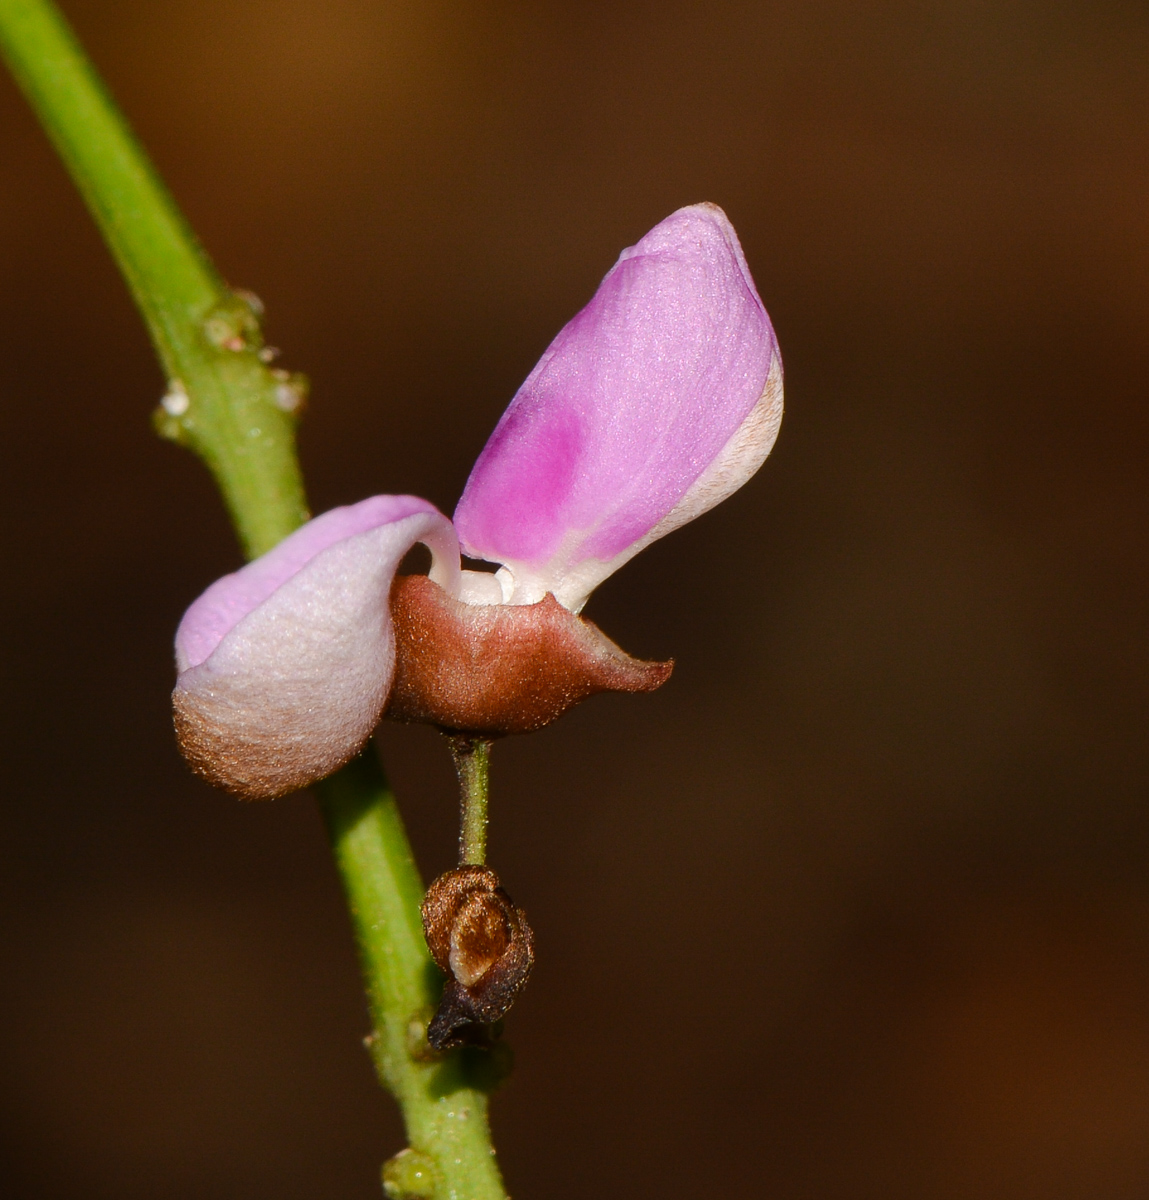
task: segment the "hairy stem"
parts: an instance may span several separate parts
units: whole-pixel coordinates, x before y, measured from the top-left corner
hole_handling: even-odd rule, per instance
[[[59,11],[47,0],[0,0],[0,50],[68,168],[128,283],[170,383],[156,420],[159,432],[189,447],[205,461],[218,483],[247,556],[258,557],[308,517],[293,428],[306,386],[303,378],[268,368],[263,350],[258,300],[227,288],[191,232]],[[461,1051],[435,1058],[428,1053],[424,1026],[442,985],[423,941],[419,910],[422,887],[396,805],[376,760],[364,756],[320,786],[320,797],[358,938],[375,1030],[369,1043],[381,1078],[402,1108],[412,1148],[388,1164],[384,1181],[389,1195],[434,1197],[438,1200],[501,1200],[505,1195],[490,1144],[483,1087],[492,1082],[490,1065]]]
[[[481,865],[485,863],[488,819],[490,740],[463,734],[448,734],[447,738],[458,776],[460,788],[460,824],[459,857],[460,865]]]

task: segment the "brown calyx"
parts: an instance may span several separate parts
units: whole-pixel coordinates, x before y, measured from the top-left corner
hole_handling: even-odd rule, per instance
[[[390,598],[397,650],[396,673],[385,715],[395,720],[423,722],[488,736],[535,731],[587,697],[602,691],[647,692],[657,689],[671,674],[674,662],[648,662],[631,658],[592,623],[568,611],[550,594],[534,605],[470,605],[454,599],[425,576],[397,577]]]
[[[500,886],[497,872],[485,866],[466,865],[444,873],[430,885],[422,905],[424,934],[433,959],[448,978],[437,1012],[427,1029],[428,1042],[437,1051],[483,1039],[487,1027],[505,1014],[528,979],[534,961],[532,933],[523,913]]]

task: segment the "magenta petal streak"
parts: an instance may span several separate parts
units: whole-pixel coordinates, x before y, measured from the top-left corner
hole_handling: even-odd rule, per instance
[[[650,541],[703,512],[745,482],[769,453],[781,416],[781,364],[773,329],[753,283],[732,226],[719,208],[705,203],[678,210],[620,256],[589,304],[560,332],[514,398],[477,461],[454,518],[466,554],[505,565],[513,581],[512,602],[531,603],[550,591],[576,612],[594,586]]]

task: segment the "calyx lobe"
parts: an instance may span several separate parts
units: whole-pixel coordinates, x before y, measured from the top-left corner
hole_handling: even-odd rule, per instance
[[[550,594],[534,605],[475,605],[459,602],[425,576],[399,576],[390,595],[396,642],[396,672],[385,715],[395,720],[432,723],[444,728],[492,736],[533,731],[550,723],[569,708],[592,695],[603,691],[648,692],[657,689],[671,674],[674,662],[649,662],[631,658],[592,623],[568,611]]]

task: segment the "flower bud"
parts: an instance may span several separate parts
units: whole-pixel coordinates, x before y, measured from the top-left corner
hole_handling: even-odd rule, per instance
[[[383,1164],[382,1179],[384,1195],[390,1200],[427,1200],[435,1196],[441,1185],[439,1174],[433,1159],[427,1154],[408,1148],[401,1151]]]
[[[528,977],[534,962],[532,933],[524,915],[500,885],[497,873],[487,866],[465,865],[442,874],[429,888],[423,902],[422,911],[425,938],[434,961],[448,977],[439,1007],[426,1032],[432,1048],[442,1050],[482,1039],[483,1029],[506,1014]]]

